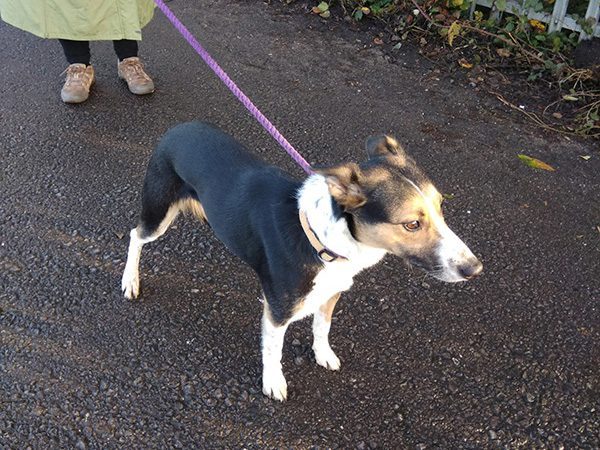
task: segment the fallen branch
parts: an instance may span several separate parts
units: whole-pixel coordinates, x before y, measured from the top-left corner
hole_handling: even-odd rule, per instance
[[[545,129],[563,134],[570,135],[578,135],[577,133],[563,129],[559,129],[551,126],[538,117],[535,113],[531,113],[515,105],[507,100],[500,94],[496,92],[492,91],[488,91],[488,93],[493,94],[501,102],[505,105],[524,114],[526,116],[540,127]]]

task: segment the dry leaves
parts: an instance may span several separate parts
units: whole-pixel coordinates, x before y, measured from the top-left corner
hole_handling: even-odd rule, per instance
[[[468,62],[465,58],[462,58],[458,60],[458,64],[462,67],[468,69],[469,69],[473,68],[473,64]]]
[[[553,167],[546,163],[538,159],[522,154],[517,154],[518,158],[526,165],[533,168],[538,169],[549,171],[556,171]]]
[[[511,51],[505,48],[497,48],[496,51],[499,56],[503,58],[507,58],[511,56]]]
[[[330,10],[329,9],[329,4],[325,2],[320,2],[319,5],[312,8],[312,13],[317,14],[323,18],[329,18],[331,14]]]
[[[454,21],[450,26],[448,30],[447,37],[449,45],[452,46],[453,44],[454,39],[460,34],[462,28],[458,21]]]

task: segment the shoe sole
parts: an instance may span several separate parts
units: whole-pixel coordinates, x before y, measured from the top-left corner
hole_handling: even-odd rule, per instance
[[[128,90],[132,93],[136,95],[145,95],[150,94],[155,92],[155,88],[153,84],[152,83],[152,87],[148,90],[148,88],[144,88],[139,90],[135,90],[137,89],[131,87],[127,82],[126,78],[119,72],[118,73],[118,77],[127,84]]]
[[[88,91],[86,96],[81,98],[82,97],[66,97],[62,90],[61,91],[61,99],[64,103],[71,104],[76,104],[85,102],[89,97],[91,88],[94,84],[95,82],[95,78],[94,76],[90,85],[90,89]]]

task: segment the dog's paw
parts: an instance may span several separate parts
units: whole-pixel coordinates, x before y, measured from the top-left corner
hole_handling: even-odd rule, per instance
[[[313,350],[315,355],[316,362],[327,369],[336,371],[340,369],[341,365],[340,359],[336,356],[332,349],[328,346],[313,346]]]
[[[283,402],[287,397],[287,383],[283,374],[281,370],[277,371],[263,372],[263,393],[267,396],[275,400]]]
[[[128,299],[136,299],[139,295],[139,274],[135,273],[129,273],[126,271],[123,275],[121,287],[124,296]]]

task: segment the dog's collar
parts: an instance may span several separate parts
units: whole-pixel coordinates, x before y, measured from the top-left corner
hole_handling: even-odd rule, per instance
[[[332,262],[338,260],[347,260],[347,258],[336,253],[331,250],[326,248],[321,242],[314,231],[310,226],[306,213],[302,211],[299,211],[299,216],[300,222],[304,232],[313,248],[316,250],[319,257],[322,261],[327,262]]]

